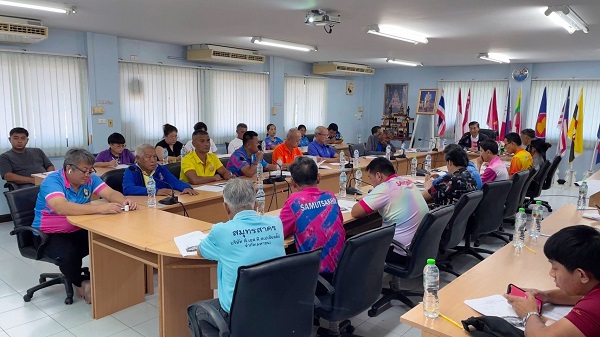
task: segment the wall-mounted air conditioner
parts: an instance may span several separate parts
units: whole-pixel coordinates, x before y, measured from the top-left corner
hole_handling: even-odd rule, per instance
[[[357,64],[341,62],[318,62],[313,64],[313,74],[336,76],[345,76],[368,75],[373,75],[375,71],[374,69],[366,65]]]
[[[0,16],[0,43],[24,43],[28,44],[35,43],[45,40],[48,36],[48,28],[42,25],[42,22],[38,20],[10,17],[4,16]]]
[[[187,47],[187,60],[190,61],[225,64],[264,64],[266,57],[260,54],[256,51],[206,44],[201,44],[199,45],[191,45]]]

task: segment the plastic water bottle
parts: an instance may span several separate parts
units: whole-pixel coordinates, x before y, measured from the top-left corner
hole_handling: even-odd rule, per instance
[[[429,318],[435,318],[439,316],[439,299],[438,295],[439,285],[439,270],[435,263],[435,259],[428,259],[425,267],[423,273],[423,286],[424,290],[423,303],[424,315]]]
[[[258,190],[256,194],[256,212],[261,215],[264,215],[265,205],[265,192],[264,192],[262,184],[258,186]]]
[[[359,134],[358,132],[357,137],[358,144],[362,144],[362,138],[360,132]]]
[[[278,158],[276,162],[277,162],[278,170],[284,171],[283,170],[283,166],[282,168],[283,162],[281,158]]]
[[[163,151],[163,164],[168,164],[168,150],[165,148]]]
[[[525,234],[527,218],[527,215],[524,208],[519,208],[519,212],[515,216],[515,231],[513,237],[513,245],[515,248],[515,252],[519,253],[525,244]]]
[[[148,198],[147,199],[147,206],[150,207],[156,207],[156,185],[155,180],[154,180],[152,175],[148,177],[148,181],[146,185]]]
[[[448,144],[447,140],[445,139],[444,138],[442,145],[442,150],[445,149],[445,148]]]
[[[354,150],[353,157],[353,166],[355,169],[359,167],[359,152],[358,150]]]
[[[362,171],[360,167],[358,167],[356,172],[355,173],[355,180],[356,178],[355,184],[355,188],[359,190],[361,189],[362,185]]]
[[[180,155],[182,159],[187,153],[187,150],[186,150],[185,146],[181,148]]]
[[[263,167],[261,162],[258,162],[257,167],[257,172],[256,174],[257,178],[257,183],[259,187],[262,187],[263,181]]]
[[[543,217],[542,201],[536,201],[536,203],[533,207],[532,212],[532,222],[529,234],[533,241],[534,242],[536,242],[540,235],[541,229],[541,224]]]
[[[342,165],[341,170],[341,171],[339,179],[339,196],[343,198],[346,197],[346,188],[347,176],[345,170],[345,169]]]
[[[401,155],[404,156],[405,156],[405,144],[406,143],[402,142],[401,149]]]
[[[579,187],[579,192],[577,204],[577,209],[580,210],[584,210],[587,204],[587,198],[588,188],[587,183],[586,181],[582,181],[581,185]]]
[[[342,151],[341,150],[339,157],[339,158],[340,165],[343,169],[346,163],[345,153]]]
[[[424,164],[424,168],[427,172],[428,174],[431,170],[431,162],[432,162],[430,153],[428,153],[425,158]]]
[[[391,156],[391,147],[392,146],[388,145],[387,144],[385,154],[385,158],[388,160],[390,160]]]
[[[413,157],[411,161],[411,175],[412,177],[416,177],[417,175],[417,161],[416,157]]]

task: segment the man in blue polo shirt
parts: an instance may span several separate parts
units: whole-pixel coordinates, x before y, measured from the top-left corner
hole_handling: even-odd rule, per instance
[[[318,126],[315,130],[314,139],[308,146],[308,155],[319,157],[318,161],[325,160],[325,162],[337,162],[338,160],[339,154],[327,144],[328,130],[323,126]]]
[[[253,177],[256,173],[258,164],[261,163],[263,167],[263,170],[273,171],[277,170],[277,166],[273,164],[269,164],[263,159],[264,153],[258,150],[259,141],[257,132],[252,131],[246,131],[243,135],[242,139],[243,145],[232,153],[226,167],[234,176],[239,176]]]

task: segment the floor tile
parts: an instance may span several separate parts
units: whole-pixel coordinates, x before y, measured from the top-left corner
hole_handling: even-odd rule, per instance
[[[401,335],[379,327],[368,322],[364,322],[356,328],[354,334],[363,336],[374,337],[397,337],[401,336]]]
[[[50,317],[45,317],[23,325],[9,329],[5,331],[10,337],[44,337],[53,335],[65,330],[64,328]]]
[[[2,297],[15,294],[17,293],[16,290],[15,290],[7,284],[1,280],[0,281],[0,297]]]
[[[158,323],[159,325],[159,318],[155,318],[150,320],[133,327],[134,330],[146,337],[158,337],[159,335],[159,328]]]
[[[409,331],[402,335],[404,337],[421,337],[421,330],[415,328],[411,328]]]
[[[4,333],[6,332],[0,331],[0,337],[9,337],[8,334]]]
[[[0,329],[6,330],[26,323],[31,322],[36,320],[47,316],[46,314],[34,305],[29,303],[19,308],[5,312],[0,315]]]
[[[111,316],[107,316],[100,319],[94,320],[75,327],[69,331],[78,337],[107,337],[127,329],[127,326]]]
[[[48,315],[53,315],[57,313],[77,307],[82,306],[89,306],[85,301],[75,296],[73,304],[69,305],[64,304],[64,298],[56,296],[58,297],[46,299],[41,301],[35,301],[35,296],[32,303],[42,310]]]
[[[21,295],[17,293],[8,296],[0,297],[0,313],[2,313],[22,307],[26,304],[23,300]]]
[[[112,337],[143,337],[139,333],[132,329],[126,329],[128,330],[124,330],[116,334],[109,336]]]
[[[60,332],[57,334],[55,334],[48,337],[76,337],[70,332],[65,330],[65,331]]]
[[[87,305],[79,305],[81,306],[76,306],[52,315],[50,317],[67,329],[70,329],[93,320],[91,313],[91,306]]]
[[[158,317],[158,308],[148,303],[144,302],[122,310],[110,316],[112,316],[128,326],[131,327],[135,326],[152,319]]]

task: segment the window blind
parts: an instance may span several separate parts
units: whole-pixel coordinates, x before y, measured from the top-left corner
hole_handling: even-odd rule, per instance
[[[327,86],[326,79],[321,78],[301,77],[295,77],[289,76],[285,78],[284,109],[284,124],[285,130],[296,127],[300,124],[304,124],[307,128],[307,133],[313,133],[316,127],[324,124],[327,99]]]

